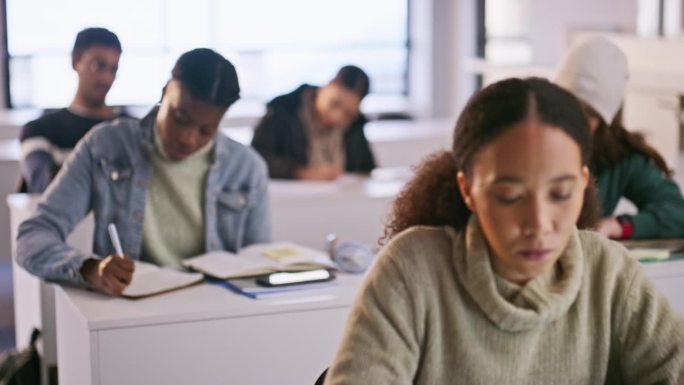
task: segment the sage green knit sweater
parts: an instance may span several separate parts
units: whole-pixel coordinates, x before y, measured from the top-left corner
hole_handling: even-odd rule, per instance
[[[417,227],[400,234],[382,251],[353,308],[342,343],[326,380],[327,385],[356,384],[684,384],[684,320],[654,288],[645,276],[638,262],[630,258],[621,246],[592,232],[576,231],[554,269],[520,287],[493,274],[485,241],[477,221],[472,219],[464,232],[457,232],[450,228]]]

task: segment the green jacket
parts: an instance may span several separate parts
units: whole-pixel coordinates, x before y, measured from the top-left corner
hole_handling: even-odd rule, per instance
[[[619,201],[623,197],[631,201],[638,209],[638,214],[631,216],[634,226],[633,239],[672,238],[684,238],[684,199],[676,182],[666,176],[644,154],[636,153],[624,159],[620,164],[613,168],[602,172],[597,176],[599,199],[601,203],[604,216],[611,216]]]

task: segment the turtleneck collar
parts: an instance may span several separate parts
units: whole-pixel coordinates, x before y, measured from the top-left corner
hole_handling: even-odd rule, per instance
[[[566,248],[552,268],[522,286],[509,282],[498,276],[493,270],[487,243],[476,216],[472,215],[464,232],[459,233],[452,229],[448,229],[455,244],[453,255],[456,273],[466,290],[493,324],[505,331],[515,332],[533,329],[549,323],[564,315],[577,297],[582,280],[584,258],[580,243],[578,229],[574,230]]]

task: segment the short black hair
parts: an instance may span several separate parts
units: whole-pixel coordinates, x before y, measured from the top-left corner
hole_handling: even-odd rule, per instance
[[[368,75],[359,67],[352,65],[346,65],[339,69],[339,70],[332,82],[336,83],[356,93],[362,99],[369,93],[370,83]]]
[[[79,58],[83,53],[87,49],[94,45],[100,45],[110,47],[117,50],[120,54],[122,50],[121,44],[116,34],[105,28],[97,27],[92,27],[81,30],[77,35],[72,51],[72,58],[75,59]]]
[[[197,48],[182,54],[177,61],[172,71],[172,78],[181,82],[190,92],[193,97],[201,101],[221,106],[228,107],[239,99],[240,88],[235,67],[225,58],[213,50],[206,48]]]

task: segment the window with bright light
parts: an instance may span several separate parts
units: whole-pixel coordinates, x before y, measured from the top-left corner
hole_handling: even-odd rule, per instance
[[[236,66],[241,83],[243,99],[265,101],[279,94],[287,92],[302,83],[321,84],[330,80],[342,65],[355,64],[367,71],[371,78],[372,94],[404,95],[407,91],[408,38],[407,33],[407,0],[286,0],[25,0],[6,0],[10,100],[14,107],[61,107],[69,104],[75,92],[77,78],[71,67],[70,52],[77,32],[85,27],[98,26],[108,28],[117,34],[123,47],[117,79],[108,97],[108,103],[116,105],[151,105],[157,101],[175,60],[183,52],[196,47],[209,47],[221,53]]]

